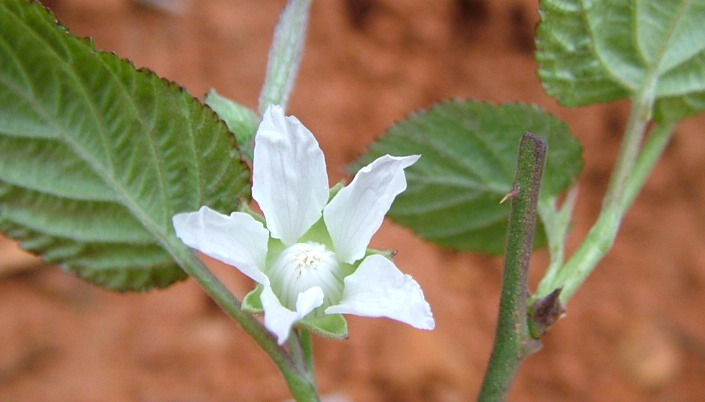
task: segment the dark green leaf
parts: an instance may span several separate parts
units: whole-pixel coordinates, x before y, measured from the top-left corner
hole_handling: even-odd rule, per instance
[[[542,21],[538,30],[538,58],[540,65],[539,74],[548,93],[567,106],[578,106],[630,97],[644,89],[650,90],[653,86],[656,116],[659,120],[677,120],[696,113],[705,109],[705,9],[704,0],[670,0],[666,1],[640,0],[585,1],[580,0],[541,0]]]
[[[0,5],[0,230],[21,241],[23,246],[99,285],[115,290],[141,290],[167,286],[185,276],[162,246],[174,237],[171,218],[175,213],[195,210],[203,204],[227,212],[235,209],[240,198],[248,196],[249,171],[241,161],[231,134],[215,114],[181,88],[146,70],[136,70],[132,64],[110,53],[97,51],[90,40],[76,38],[55,23],[55,18],[39,4],[21,0],[1,0]]]
[[[547,139],[549,146],[548,160],[543,180],[541,197],[555,196],[573,184],[582,168],[581,148],[565,124],[555,117],[534,106],[511,104],[498,106],[484,102],[455,100],[442,103],[425,112],[415,114],[393,126],[371,146],[371,151],[357,164],[358,168],[383,154],[400,155],[421,154],[421,159],[407,171],[408,189],[397,198],[390,212],[393,220],[412,229],[423,238],[454,249],[499,254],[503,251],[509,205],[497,203],[511,190],[520,138],[525,131],[530,131]]]

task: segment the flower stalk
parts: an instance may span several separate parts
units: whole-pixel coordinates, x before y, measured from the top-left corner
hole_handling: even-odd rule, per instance
[[[175,238],[166,245],[170,252],[181,268],[197,281],[208,295],[231,317],[240,324],[243,328],[271,358],[282,374],[292,394],[297,401],[313,401],[318,400],[318,394],[315,383],[310,380],[313,374],[300,369],[286,350],[279,346],[273,336],[253,316],[242,311],[241,304],[237,299],[203,263],[188,248]]]

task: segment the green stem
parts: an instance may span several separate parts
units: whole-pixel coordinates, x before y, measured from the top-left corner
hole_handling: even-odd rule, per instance
[[[629,208],[637,197],[656,164],[660,159],[674,132],[676,124],[675,122],[669,122],[655,126],[649,138],[636,163],[632,176],[626,185],[625,198],[625,209]]]
[[[559,269],[557,274],[551,277],[545,277],[540,284],[534,299],[539,299],[546,296],[556,289],[562,288],[560,300],[564,306],[591,273],[599,262],[613,245],[623,219],[662,153],[674,130],[675,123],[667,123],[656,126],[643,149],[640,150],[648,126],[653,100],[651,92],[647,91],[635,99],[619,158],[604,201],[602,210],[597,220],[583,242],[570,259]]]
[[[640,191],[653,168],[659,159],[673,132],[675,123],[659,125],[654,131],[652,137],[646,145],[635,166],[633,174],[624,185],[620,202],[616,202],[603,211],[583,243],[570,260],[565,264],[555,282],[554,288],[563,288],[560,301],[565,305],[592,272],[599,262],[609,250],[614,242],[621,222]]]
[[[565,260],[565,246],[568,233],[570,229],[571,220],[575,204],[577,200],[578,187],[574,187],[567,195],[561,207],[557,207],[555,197],[548,197],[539,200],[538,208],[539,216],[542,221],[546,233],[550,255],[550,264],[544,276],[544,281],[550,282],[554,279]]]
[[[293,329],[289,342],[291,354],[300,372],[306,373],[308,380],[314,388],[317,388],[314,362],[313,359],[313,346],[310,331],[303,329]]]
[[[306,329],[302,329],[302,334],[301,338],[302,348],[306,365],[307,371],[313,375],[315,372],[315,366],[313,356],[313,344],[310,332]],[[315,376],[312,376],[312,381],[313,379],[315,385]]]
[[[314,401],[319,399],[315,385],[311,382],[307,373],[300,371],[291,357],[276,341],[264,327],[252,316],[242,311],[240,303],[213,273],[196,257],[194,253],[174,237],[169,237],[166,243],[166,247],[179,265],[192,277],[196,279],[201,286],[223,310],[240,324],[243,328],[272,359],[283,375],[292,394],[297,401]]]
[[[537,342],[532,339],[529,332],[527,304],[528,294],[528,272],[534,237],[539,189],[544,166],[547,146],[545,140],[530,133],[525,133],[520,143],[514,189],[517,193],[513,198],[509,220],[503,281],[495,343],[479,396],[479,401],[496,401],[505,399],[522,361],[537,348]]]

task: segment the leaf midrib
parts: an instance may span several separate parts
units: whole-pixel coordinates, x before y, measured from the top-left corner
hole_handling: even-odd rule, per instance
[[[657,54],[658,55],[653,72],[657,77],[665,74],[669,70],[659,71],[660,67],[664,60],[664,56],[669,46],[677,27],[678,27],[681,22],[686,9],[690,7],[692,0],[682,0],[677,13],[672,23],[666,31],[667,34]],[[682,63],[674,65],[672,68],[679,66],[686,62],[687,62],[690,58],[683,61]],[[698,54],[697,51],[691,58]]]
[[[605,61],[602,55],[598,50],[598,46],[596,46],[596,35],[591,20],[588,16],[587,8],[585,3],[590,0],[580,0],[580,17],[583,21],[589,34],[591,39],[590,41],[592,50],[596,58],[600,63],[602,65],[603,71],[617,83],[631,92],[635,92],[636,89],[634,88],[628,83],[624,81],[612,71],[609,63]]]
[[[580,14],[589,33],[593,50],[596,58],[602,66],[604,71],[617,83],[630,91],[634,94],[650,86],[656,87],[659,77],[697,56],[697,52],[689,58],[678,64],[673,65],[668,69],[660,71],[660,67],[663,63],[665,54],[671,43],[677,27],[681,22],[686,10],[691,6],[693,0],[681,0],[679,3],[678,11],[673,18],[669,27],[665,30],[666,34],[655,57],[650,61],[642,57],[644,64],[644,74],[641,79],[639,87],[635,88],[623,80],[611,70],[610,64],[606,62],[599,51],[596,45],[596,35],[586,9],[585,2],[588,0],[580,0],[581,11]],[[634,27],[630,30],[634,37],[632,43],[638,50],[639,46],[635,36],[636,27]],[[635,24],[637,18],[633,18]]]

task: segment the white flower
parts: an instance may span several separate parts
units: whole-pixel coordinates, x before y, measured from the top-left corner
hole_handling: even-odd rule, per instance
[[[265,113],[255,138],[252,195],[265,215],[266,227],[247,212],[234,212],[228,217],[204,206],[197,212],[178,214],[172,218],[176,234],[187,245],[237,268],[260,285],[244,299],[261,305],[265,326],[277,336],[280,344],[287,339],[293,325],[311,323],[317,318],[341,314],[391,318],[421,329],[433,329],[435,325],[431,311],[417,282],[399,271],[392,261],[378,253],[368,252],[367,247],[373,234],[378,230],[395,197],[407,188],[404,169],[415,163],[419,156],[396,157],[385,155],[360,170],[349,185],[336,192],[331,200],[323,154],[311,132],[294,117],[286,117],[279,106],[271,106]]]

